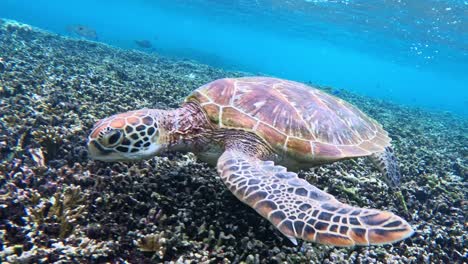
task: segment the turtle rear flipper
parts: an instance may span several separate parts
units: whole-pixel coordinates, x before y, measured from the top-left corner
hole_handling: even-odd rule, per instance
[[[306,181],[297,177],[297,173],[289,172],[283,166],[277,166],[271,161],[263,161],[240,150],[234,149],[227,149],[218,160],[217,168],[220,175],[225,184],[236,197],[251,207],[268,220],[295,244],[297,244],[296,238],[319,243],[342,246],[385,244],[395,242],[407,238],[413,234],[413,229],[406,221],[390,212],[353,207],[340,202],[331,195],[320,190]]]
[[[383,152],[376,153],[369,156],[374,165],[380,170],[383,175],[384,180],[392,187],[399,187],[401,178],[401,174],[399,168],[397,160],[392,148],[388,145]]]

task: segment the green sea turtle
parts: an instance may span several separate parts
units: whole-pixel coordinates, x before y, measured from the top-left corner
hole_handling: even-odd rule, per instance
[[[149,158],[167,151],[191,151],[204,161],[215,164],[222,181],[237,198],[251,207],[268,220],[296,245],[296,238],[339,246],[386,244],[404,239],[413,234],[413,229],[406,221],[390,212],[356,207],[342,203],[330,195],[312,185],[291,171],[316,165],[356,157],[368,156],[375,161],[391,185],[398,185],[399,173],[388,135],[378,123],[350,104],[324,92],[297,82],[265,77],[245,77],[220,79],[202,86],[189,95],[180,109],[169,110],[145,109],[118,114],[102,120],[95,125],[89,137],[88,147],[91,158],[104,161],[129,161]]]

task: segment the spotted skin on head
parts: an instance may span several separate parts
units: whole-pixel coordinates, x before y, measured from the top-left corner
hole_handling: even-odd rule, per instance
[[[141,152],[149,148],[152,143],[158,136],[158,125],[150,110],[137,110],[111,116],[96,123],[89,137],[89,142],[98,148],[101,152],[112,151],[118,152],[124,155]]]
[[[283,166],[275,166],[272,161],[263,161],[233,148],[223,153],[218,162],[217,169],[224,183],[236,197],[251,207],[268,220],[296,245],[296,237],[309,241],[338,246],[368,245],[387,244],[402,240],[412,235],[414,231],[406,221],[390,212],[371,209],[356,208],[340,202],[331,195],[324,192],[302,179],[298,178],[297,173],[289,172]]]

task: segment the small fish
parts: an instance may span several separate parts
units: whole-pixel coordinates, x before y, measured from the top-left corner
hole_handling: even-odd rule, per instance
[[[71,25],[67,27],[67,31],[69,32],[85,38],[88,39],[93,40],[97,40],[98,37],[96,31],[92,28],[82,25]]]
[[[340,95],[341,93],[341,91],[336,89],[332,89],[332,92],[330,92],[334,95]]]
[[[135,40],[135,42],[139,47],[143,48],[148,49],[152,48],[152,43],[148,40]]]
[[[5,68],[5,63],[2,57],[0,57],[0,73],[4,72],[6,67]]]

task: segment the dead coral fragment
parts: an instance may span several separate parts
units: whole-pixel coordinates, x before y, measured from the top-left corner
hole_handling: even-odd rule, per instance
[[[41,125],[39,129],[31,133],[35,141],[45,148],[46,157],[50,160],[55,158],[59,149],[61,145],[64,141],[64,136],[65,132],[62,127],[49,127]]]
[[[167,238],[166,240],[164,231],[162,232],[157,234],[153,234],[147,235],[140,239],[140,241],[136,242],[137,245],[140,251],[147,252],[155,252],[162,258],[163,258],[166,251],[166,246]]]
[[[30,152],[31,157],[38,167],[44,167],[46,166],[45,159],[43,152],[41,148],[36,148],[34,149],[28,149],[29,154]]]
[[[3,59],[3,58],[0,57],[0,73],[4,72],[6,67],[5,68],[5,63]]]

